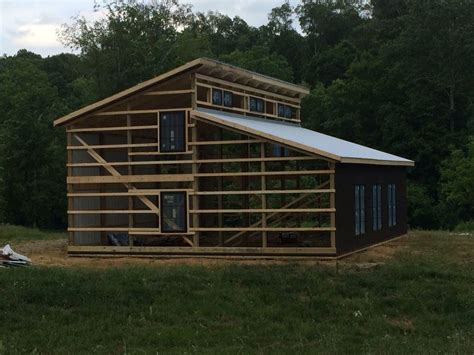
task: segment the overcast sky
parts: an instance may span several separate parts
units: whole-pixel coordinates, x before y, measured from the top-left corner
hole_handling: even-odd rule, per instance
[[[44,56],[69,51],[59,43],[56,32],[60,25],[67,22],[71,23],[71,16],[83,15],[91,21],[101,15],[93,11],[94,0],[0,0],[0,55],[5,54],[10,55],[14,54],[20,49],[24,48]],[[285,0],[183,0],[180,2],[192,4],[195,12],[219,11],[232,17],[238,15],[251,25],[258,26],[266,22],[268,13],[273,7],[281,5]],[[292,5],[298,4],[298,0],[291,0]],[[102,4],[102,0],[97,2]]]

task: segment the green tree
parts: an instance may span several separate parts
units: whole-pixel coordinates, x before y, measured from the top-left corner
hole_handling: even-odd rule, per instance
[[[287,0],[281,6],[273,8],[268,16],[268,23],[260,27],[259,31],[262,43],[269,47],[270,51],[282,55],[291,67],[294,75],[294,81],[298,83],[302,82],[306,69],[309,56],[309,52],[306,39],[294,28],[293,21],[295,13],[294,9]]]
[[[474,137],[471,137],[467,146],[466,152],[460,149],[454,150],[448,158],[441,164],[441,178],[440,182],[442,197],[448,208],[456,213],[457,221],[451,221],[451,223],[458,223],[462,221],[467,221],[473,219],[474,213]]]
[[[240,51],[238,50],[226,55],[221,56],[220,59],[225,62],[250,70],[287,81],[293,81],[293,74],[290,66],[284,57],[275,53],[271,53],[267,47],[256,46],[246,51]]]
[[[392,50],[389,54],[397,59],[405,70],[405,75],[414,83],[419,81],[425,82],[444,95],[443,108],[439,113],[445,116],[452,134],[456,129],[465,127],[466,123],[463,114],[457,112],[459,103],[460,105],[467,90],[471,88],[474,83],[474,72],[471,67],[474,62],[474,2],[469,1],[445,0],[428,2],[409,1],[408,14],[403,18],[404,29],[391,48]]]
[[[180,5],[177,0],[144,3],[137,0],[119,0],[105,3],[107,14],[105,18],[91,23],[84,17],[79,17],[71,24],[64,24],[61,34],[61,39],[63,43],[75,49],[79,49],[88,67],[92,68],[92,74],[98,85],[100,96],[107,96],[161,73],[176,66],[175,60],[170,54],[176,45],[178,36],[177,28],[187,23],[191,14],[189,5]]]
[[[2,58],[0,68],[0,112],[2,112],[0,124],[0,171],[3,182],[2,197],[4,208],[4,218],[6,222],[23,225],[46,227],[57,227],[65,225],[65,151],[64,133],[52,127],[53,119],[67,112],[67,108],[59,97],[57,89],[51,85],[48,76],[39,66],[40,60],[23,51],[18,56]]]

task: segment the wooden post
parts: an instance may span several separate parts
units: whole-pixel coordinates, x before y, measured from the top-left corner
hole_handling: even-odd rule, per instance
[[[103,195],[99,197],[99,210],[103,210],[106,209],[106,199]],[[107,244],[107,232],[105,231],[100,231],[101,235],[100,240],[101,238],[101,243],[106,244]],[[100,219],[100,224],[101,226],[105,226],[107,221],[107,219],[106,215],[102,214],[101,213],[99,217]],[[98,134],[99,136],[98,144],[100,145],[104,145],[104,132],[103,134],[102,132]],[[104,191],[104,184],[100,183],[99,186],[99,190],[102,194]],[[104,156],[104,149],[98,149],[100,156]],[[100,172],[99,171],[99,175],[104,175],[104,172],[102,168],[99,168]]]
[[[192,184],[192,188],[194,192],[199,191],[199,179],[196,175],[199,171],[199,167],[197,161],[199,159],[198,148],[199,146],[193,144],[192,153],[192,173],[194,177]],[[192,109],[196,109],[196,97],[197,93],[196,88],[196,79],[194,74],[190,75],[191,83],[191,91],[192,89],[191,98],[192,104],[191,102]],[[192,142],[197,142],[198,138],[197,129],[198,121],[194,119],[194,127],[192,127],[191,138]],[[199,196],[193,193],[193,209],[198,211],[199,207]],[[193,219],[193,228],[199,228],[199,214],[194,213],[192,217]],[[193,236],[193,247],[199,247],[199,233],[197,230]],[[188,212],[189,215],[189,209]]]
[[[74,215],[68,213],[68,228],[75,228],[74,219]],[[75,233],[71,231],[68,233],[69,245],[74,245]],[[67,160],[69,164],[73,163],[73,151],[68,149],[67,154]],[[68,205],[68,210],[74,209],[73,205],[74,201],[74,197],[67,197]],[[67,135],[67,145],[70,146],[72,145],[72,134],[68,132]],[[69,195],[74,192],[73,184],[67,184],[67,191]],[[67,176],[72,178],[73,174],[73,168],[68,166],[67,171]]]
[[[329,169],[333,171],[330,175],[330,189],[334,189],[335,191],[335,163],[329,163]],[[330,195],[330,208],[336,209],[335,198],[335,192],[331,192]],[[336,233],[333,229],[330,233],[331,247],[335,249],[335,243]],[[336,212],[331,212],[330,215],[330,219],[331,227],[334,228],[336,227],[336,219],[335,221]]]
[[[132,151],[131,144],[133,144],[132,133],[130,129],[131,123],[131,116],[127,114],[126,118],[127,122],[127,144],[128,146],[127,151],[128,171],[129,176],[133,175],[133,166],[129,163],[133,160],[130,154]],[[134,226],[134,215],[129,212],[128,215],[128,225],[131,230]],[[134,209],[133,202],[133,196],[128,196],[128,210],[130,211]],[[129,246],[132,247],[133,245],[133,238],[129,235]],[[132,188],[132,184],[128,184],[127,188],[128,188],[129,192]],[[131,105],[127,104],[127,110],[130,110],[130,106]]]
[[[261,143],[260,147],[261,153],[260,155],[262,159],[261,162],[261,172],[265,172],[266,168],[264,159],[265,157],[265,143]],[[267,247],[268,241],[267,231],[264,230],[262,233],[262,247],[265,248]],[[266,191],[266,176],[262,174],[261,177],[261,190],[264,192]],[[261,226],[263,229],[267,227],[266,212],[262,212],[262,221]],[[266,209],[267,207],[266,195],[267,194],[263,193],[261,197],[262,203],[262,209]]]
[[[221,194],[219,195],[218,196],[218,209],[222,211],[223,205],[223,195]],[[218,244],[219,246],[223,246],[223,232],[220,230],[218,233]],[[219,228],[223,228],[223,214],[219,212],[218,217],[218,224]],[[218,178],[218,187],[219,191],[223,191],[223,177],[221,176],[219,177]],[[223,159],[223,145],[220,145],[218,149],[219,149],[219,159]],[[219,140],[223,140],[223,132],[222,128],[219,128]],[[219,163],[219,172],[223,172],[223,163]]]

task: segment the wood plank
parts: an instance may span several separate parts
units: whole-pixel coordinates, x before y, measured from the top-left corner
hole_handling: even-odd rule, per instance
[[[302,231],[300,232],[307,231],[307,232],[314,231],[335,231],[335,228],[331,227],[307,227],[309,228],[303,227],[268,227],[264,228],[260,227],[226,227],[222,228],[214,227],[201,227],[199,228],[191,228],[190,231],[222,231],[226,232],[241,231],[269,231],[288,232],[295,231],[293,232]]]
[[[178,233],[162,232],[157,228],[156,230],[150,231],[130,230],[129,229],[129,234],[131,235],[152,236],[175,236],[180,237],[184,235],[188,235],[191,236],[195,234],[195,232],[182,232]]]
[[[243,162],[258,162],[265,161],[265,162],[286,161],[317,160],[313,157],[301,157],[276,157],[264,158],[263,160],[259,158],[237,158],[215,159],[204,159],[196,160],[196,163],[203,164],[207,164]],[[193,160],[185,160],[163,161],[158,161],[153,161],[115,162],[109,162],[109,165],[114,166],[142,165],[167,165],[186,164],[190,164],[194,162]],[[75,167],[90,167],[101,166],[101,163],[77,163],[75,164],[68,164],[68,166]],[[155,155],[154,152],[145,152],[148,153],[154,153],[149,155]]]
[[[133,189],[127,192],[93,192],[71,193],[67,195],[70,197],[86,197],[109,196],[136,196],[143,195],[141,196],[152,195],[157,195],[164,191],[179,191],[190,192],[190,189],[176,189],[171,189]]]
[[[153,175],[149,175],[115,176],[76,176],[67,178],[67,183],[74,184],[81,184],[104,183],[125,183],[148,182],[173,182],[171,181],[189,182],[193,181],[194,178],[192,174],[169,174]]]
[[[127,210],[68,210],[67,213],[70,214],[76,215],[87,214],[155,214],[155,212],[151,210],[138,210],[131,209]]]
[[[220,254],[219,255],[272,255],[336,255],[336,249],[328,247],[309,247],[305,248],[295,247],[273,247],[269,248],[253,247],[135,247],[129,247],[125,246],[121,247],[113,246],[70,246],[67,253],[74,254],[144,254],[148,255],[159,254],[179,255],[177,254],[188,255],[198,254],[205,255],[207,254],[212,255]]]
[[[116,131],[140,130],[157,129],[159,125],[143,125],[141,126],[129,126],[131,127],[125,126],[104,127],[96,128],[68,128],[66,132],[75,133],[99,132]]]
[[[191,195],[195,194],[200,195],[231,195],[252,194],[262,194],[266,195],[271,194],[308,194],[312,193],[316,194],[323,193],[332,193],[336,191],[333,189],[297,189],[293,190],[259,190],[237,191],[208,191],[190,192]]]
[[[74,232],[68,232],[68,245],[73,245],[74,243]],[[72,215],[68,215],[68,227],[74,227],[74,216]],[[71,197],[67,197],[68,210],[69,209],[73,209],[74,201]],[[68,163],[72,163],[73,161],[73,152],[71,151],[67,151],[67,159]],[[67,184],[67,192],[68,194],[72,194],[74,190],[73,185],[69,184]],[[67,145],[71,145],[72,143],[72,135],[71,133],[67,133]],[[72,167],[67,167],[67,175],[70,176],[72,175],[73,171]]]
[[[158,142],[153,142],[155,143],[150,143],[128,144],[120,144],[102,145],[98,145],[76,146],[68,146],[67,149],[70,150],[78,150],[99,149],[107,149],[128,148],[133,148],[154,147],[158,147]]]
[[[269,213],[267,212],[274,213],[318,213],[335,212],[335,208],[312,208],[280,209],[273,209],[263,208],[261,209],[208,209],[190,210],[189,213]]]
[[[174,90],[154,91],[150,91],[143,94],[146,96],[153,96],[170,95],[189,94],[195,92],[191,89],[184,89],[182,90]]]
[[[199,167],[196,162],[199,158],[198,146],[192,146],[192,161],[193,159],[192,169],[193,177],[192,188],[195,192],[199,190],[199,180],[197,176],[198,170],[199,172]],[[194,91],[192,95],[192,106],[194,110],[197,106],[196,102],[197,100],[196,77],[196,73],[189,76],[191,81],[191,86]],[[195,142],[198,141],[198,137],[197,126],[195,119],[194,121],[195,127],[191,131],[191,141]],[[200,243],[200,234],[198,230],[197,232],[193,237],[193,247],[199,247]],[[193,209],[199,209],[199,197],[196,195],[192,195],[192,201]],[[192,220],[192,224],[194,228],[199,227],[199,216],[196,214],[194,214]],[[190,215],[188,211],[188,223]],[[188,224],[188,230],[190,230],[189,223]]]
[[[132,148],[128,146],[127,153],[127,161],[129,164],[127,167],[127,172],[129,176],[134,175],[134,169],[130,164],[132,160],[129,154],[132,152]],[[129,145],[133,144],[133,140],[132,131],[129,129],[126,131],[127,135],[127,144]],[[130,229],[134,227],[134,216],[131,212],[128,215],[128,226]],[[128,210],[134,210],[134,204],[133,197],[129,196],[127,200],[128,204]],[[131,127],[131,115],[126,115],[127,128]],[[134,238],[129,237],[129,246],[133,246]],[[134,188],[132,184],[129,184],[128,187],[129,191]],[[127,110],[130,110],[130,105],[131,104],[127,103]]]
[[[267,210],[266,182],[266,178],[263,174],[261,177],[262,200],[262,210]],[[261,161],[260,168],[261,172],[266,172],[265,155],[265,143],[261,143],[260,148],[260,157]],[[262,247],[267,249],[268,243],[268,235],[267,231],[262,231]],[[267,228],[267,216],[266,212],[262,211],[261,218],[261,224],[262,228]]]
[[[180,108],[158,109],[153,109],[131,110],[109,111],[100,112],[93,114],[96,116],[103,116],[124,115],[149,114],[164,112],[183,111],[184,111],[192,109],[189,107],[178,107]]]
[[[330,177],[330,189],[334,190],[334,192],[330,194],[330,207],[335,210],[336,210],[335,194],[335,174],[331,174]],[[330,239],[331,247],[336,247],[336,233],[335,231],[331,231]],[[330,223],[331,227],[335,228],[336,226],[336,213],[332,213],[330,216]],[[330,167],[333,171],[336,168],[334,163],[330,163]]]
[[[188,155],[192,154],[192,151],[178,152],[161,152],[155,151],[157,152],[133,152],[129,153],[129,156],[158,156],[177,155]]]
[[[227,145],[240,144],[255,143],[259,143],[263,142],[261,140],[253,139],[245,139],[241,140],[234,140],[214,141],[192,141],[188,143],[190,146],[199,145]]]
[[[276,171],[254,172],[236,172],[214,173],[198,173],[194,176],[201,177],[229,176],[235,177],[242,176],[269,176],[292,175],[315,175],[330,174],[334,172],[334,170],[309,170],[305,171]]]
[[[186,242],[192,247],[194,246],[192,241],[188,238],[184,236],[182,236],[183,240]]]
[[[99,232],[97,231],[106,232],[127,232],[131,235],[151,235],[155,236],[164,235],[168,236],[169,235],[179,236],[186,235],[194,235],[195,233],[190,231],[186,232],[178,233],[165,233],[161,232],[158,228],[144,228],[112,227],[92,227],[84,227],[68,228],[68,230],[79,232]]]

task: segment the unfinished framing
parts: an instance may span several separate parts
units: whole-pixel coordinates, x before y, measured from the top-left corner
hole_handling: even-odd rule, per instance
[[[207,59],[199,59],[163,75],[57,120],[54,125],[66,125],[68,158],[67,171],[69,253],[183,254],[337,255],[336,217],[336,164],[342,159],[328,152],[310,150],[294,141],[285,140],[221,121],[211,114],[213,110],[267,121],[299,124],[301,98],[309,92],[304,88]]]

